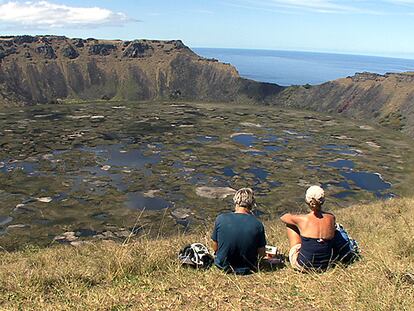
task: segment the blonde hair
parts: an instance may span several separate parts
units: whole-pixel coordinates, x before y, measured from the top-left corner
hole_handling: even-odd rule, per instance
[[[233,198],[233,200],[234,204],[239,206],[250,210],[254,207],[255,207],[256,203],[253,190],[250,188],[240,188],[235,194]]]
[[[312,210],[316,211],[320,211],[323,204],[325,200],[325,194],[323,189],[319,186],[312,186],[307,189],[305,196],[305,200]]]

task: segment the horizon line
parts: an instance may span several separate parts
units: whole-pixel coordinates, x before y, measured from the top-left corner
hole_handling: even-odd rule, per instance
[[[356,56],[363,56],[370,57],[387,58],[407,60],[414,60],[414,52],[406,55],[408,56],[398,56],[390,54],[383,54],[372,52],[357,52],[335,51],[314,50],[304,49],[299,49],[267,48],[251,48],[229,47],[219,47],[197,46],[188,46],[192,49],[212,49],[235,50],[242,50],[265,51],[270,51],[293,52],[301,52],[306,53],[325,54],[343,55]]]

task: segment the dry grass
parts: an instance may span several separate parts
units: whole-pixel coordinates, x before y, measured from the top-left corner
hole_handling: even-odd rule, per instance
[[[189,242],[200,241],[209,244],[209,235],[191,236],[180,236],[168,239],[150,240],[143,239],[138,242],[122,245],[106,242],[78,247],[58,246],[46,249],[31,249],[14,253],[4,253],[0,255],[0,310],[162,310],[166,309],[195,310],[283,310],[287,309],[312,310],[413,310],[414,300],[414,286],[403,277],[406,272],[414,273],[414,243],[413,239],[414,199],[399,199],[365,206],[357,206],[339,211],[337,217],[359,241],[363,251],[363,260],[347,268],[335,268],[323,274],[301,274],[288,267],[273,272],[262,272],[246,277],[222,274],[219,270],[197,271],[180,268],[175,259],[178,248]],[[268,241],[287,252],[287,243],[282,225],[277,222],[266,223]]]

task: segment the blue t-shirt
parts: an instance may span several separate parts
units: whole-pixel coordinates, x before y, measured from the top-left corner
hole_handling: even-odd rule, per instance
[[[265,247],[266,243],[265,233],[263,225],[256,217],[250,214],[234,213],[226,213],[218,216],[216,220],[214,229],[211,238],[218,243],[218,248],[215,259],[215,265],[224,270],[229,271],[233,271],[239,274],[246,274],[251,272],[257,270],[257,266],[258,248]]]

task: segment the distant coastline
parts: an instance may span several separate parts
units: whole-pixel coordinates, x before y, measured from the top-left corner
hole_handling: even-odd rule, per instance
[[[358,72],[369,72],[383,74],[389,72],[393,72],[397,73],[409,71],[414,71],[414,59],[409,59],[360,55],[294,51],[272,50],[239,49],[219,48],[191,48],[198,54],[204,57],[217,59],[221,62],[230,63],[236,67],[242,77],[262,82],[266,82],[275,83],[284,86],[309,84],[314,85],[353,75]]]

